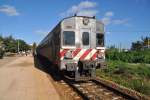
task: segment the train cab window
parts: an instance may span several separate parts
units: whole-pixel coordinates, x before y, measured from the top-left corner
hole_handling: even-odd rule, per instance
[[[75,32],[71,31],[64,31],[63,34],[63,45],[68,46],[72,46],[73,45],[74,47],[75,43]]]
[[[96,36],[96,44],[97,48],[99,46],[104,46],[104,34],[97,33]]]
[[[89,45],[89,32],[83,32],[82,37],[82,41],[83,45]]]

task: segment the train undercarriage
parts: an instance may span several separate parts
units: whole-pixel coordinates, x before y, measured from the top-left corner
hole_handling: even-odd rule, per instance
[[[74,80],[77,81],[89,80],[95,78],[96,70],[98,68],[105,68],[106,64],[105,65],[104,61],[100,60],[91,61],[87,60],[88,61],[78,61],[78,63],[73,63],[69,62],[65,64],[66,68],[67,69],[63,71],[63,73],[66,77]]]

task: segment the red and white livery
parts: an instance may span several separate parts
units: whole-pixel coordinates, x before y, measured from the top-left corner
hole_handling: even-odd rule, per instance
[[[64,19],[58,23],[54,29],[44,38],[37,48],[37,54],[40,56],[44,57],[50,61],[57,65],[58,69],[64,72],[70,77],[75,79],[78,80],[84,77],[89,77],[91,78],[95,76],[95,69],[98,68],[104,67],[105,63],[105,56],[104,37],[104,26],[102,22],[95,19],[95,17],[77,16],[73,16]]]

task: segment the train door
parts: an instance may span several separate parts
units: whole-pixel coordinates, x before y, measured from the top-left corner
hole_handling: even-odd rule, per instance
[[[93,48],[92,47],[91,41],[94,41],[92,40],[91,39],[92,35],[91,37],[92,33],[91,35],[91,29],[83,29],[79,32],[81,32],[81,47],[83,50],[83,55],[79,58],[82,60],[91,60],[93,55],[95,54],[96,50]]]
[[[80,33],[81,31],[81,45],[83,49],[88,49],[91,47],[90,44],[91,46],[90,42],[91,44],[90,40],[91,42],[90,36],[91,38],[91,34],[90,29],[81,29]]]

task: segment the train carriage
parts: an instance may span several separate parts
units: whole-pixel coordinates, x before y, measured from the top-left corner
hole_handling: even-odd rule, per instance
[[[65,73],[63,74],[66,75],[71,78],[73,78],[76,80],[81,80],[87,78],[92,78],[95,76],[95,72],[96,68],[101,68],[105,66],[105,56],[104,37],[104,24],[101,22],[95,19],[95,17],[77,16],[71,16],[73,17],[68,17],[59,22],[55,28],[44,38],[38,46],[37,49],[37,53],[38,55],[46,57],[49,61],[53,62],[53,64],[57,65],[58,69],[59,70]]]

